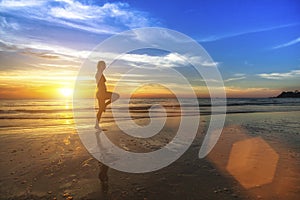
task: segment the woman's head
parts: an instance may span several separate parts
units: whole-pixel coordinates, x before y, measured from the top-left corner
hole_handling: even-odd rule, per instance
[[[98,71],[102,71],[103,72],[106,67],[106,65],[104,61],[99,61],[97,67]]]

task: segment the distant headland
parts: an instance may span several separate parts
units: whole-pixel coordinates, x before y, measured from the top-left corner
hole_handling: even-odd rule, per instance
[[[300,98],[300,92],[297,90],[293,91],[295,92],[289,91],[286,92],[284,91],[279,95],[275,98]]]

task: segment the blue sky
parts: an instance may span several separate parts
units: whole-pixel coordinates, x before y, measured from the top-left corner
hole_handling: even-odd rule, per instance
[[[49,86],[49,82],[54,80],[58,88],[73,80],[82,62],[93,48],[103,40],[117,33],[134,28],[154,26],[168,28],[184,33],[199,42],[207,51],[216,63],[224,79],[225,86],[229,96],[235,97],[274,96],[282,90],[292,90],[299,89],[300,67],[300,5],[299,1],[205,1],[178,0],[172,1],[88,1],[64,0],[48,1],[30,0],[26,1],[2,0],[0,4],[0,81],[1,95],[7,95],[13,97],[21,90],[36,90],[40,87]],[[24,81],[29,83],[24,87]]]

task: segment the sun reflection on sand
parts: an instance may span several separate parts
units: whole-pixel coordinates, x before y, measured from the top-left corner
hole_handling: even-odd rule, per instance
[[[238,125],[232,125],[224,128],[221,136],[217,144],[208,156],[208,160],[212,162],[218,170],[221,173],[226,177],[232,177],[244,188],[248,195],[254,198],[273,199],[275,197],[279,199],[289,199],[290,196],[294,196],[292,191],[300,190],[297,182],[299,175],[299,168],[293,159],[289,158],[289,150],[283,145],[278,143],[270,145],[267,140],[261,137],[253,137],[249,136],[249,131]]]
[[[226,168],[231,175],[235,177],[243,187],[247,188],[247,189],[263,185],[269,183],[273,181],[279,157],[277,153],[260,137],[256,137],[254,138],[248,139],[234,143],[231,150],[227,166]]]
[[[63,141],[65,145],[70,145],[71,141],[70,143],[70,136],[67,136],[66,139],[65,137]]]

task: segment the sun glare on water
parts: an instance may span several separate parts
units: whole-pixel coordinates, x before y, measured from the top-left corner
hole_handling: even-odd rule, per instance
[[[70,97],[73,93],[73,89],[69,88],[60,88],[59,90],[60,94],[64,96],[65,97]]]

